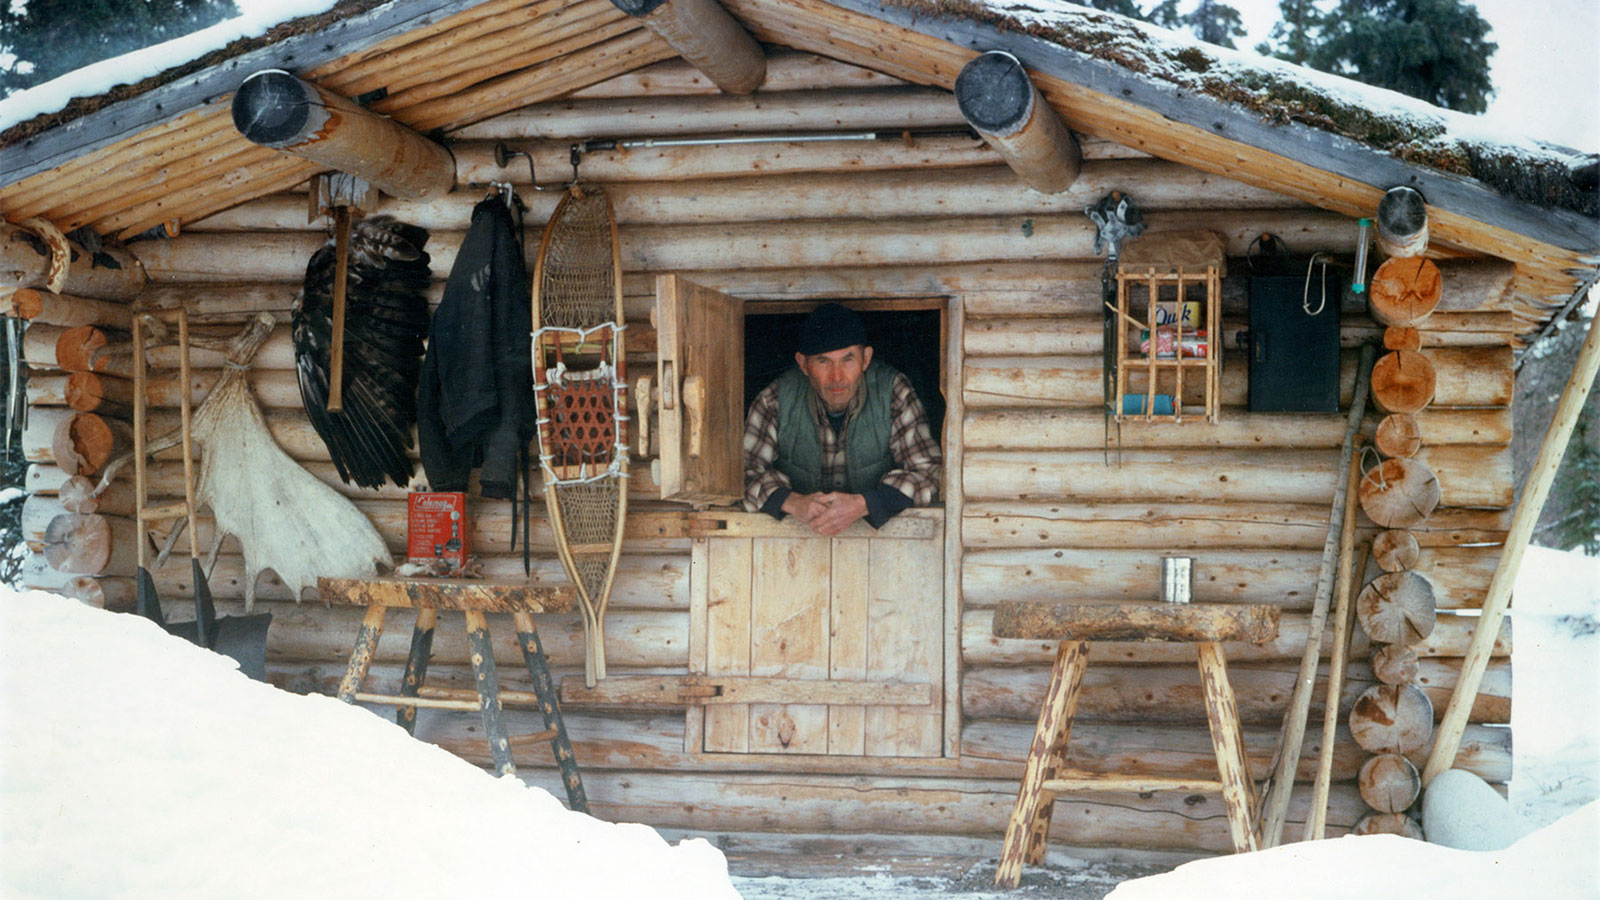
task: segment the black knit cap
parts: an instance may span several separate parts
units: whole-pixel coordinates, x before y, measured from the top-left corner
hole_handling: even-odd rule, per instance
[[[858,315],[853,311],[837,303],[830,302],[817,307],[809,314],[800,327],[797,349],[801,355],[810,356],[831,352],[845,347],[867,344],[865,328]]]

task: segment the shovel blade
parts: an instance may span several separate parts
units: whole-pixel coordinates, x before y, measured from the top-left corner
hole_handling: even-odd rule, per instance
[[[207,578],[199,560],[191,557],[191,574],[193,581],[195,595],[197,636],[199,645],[216,650],[217,633],[218,627],[216,613]]]
[[[226,617],[216,621],[214,651],[237,661],[242,672],[252,679],[265,682],[265,664],[267,636],[272,617],[270,613]]]
[[[166,623],[151,573],[144,566],[139,566],[136,575],[136,613],[164,627]]]

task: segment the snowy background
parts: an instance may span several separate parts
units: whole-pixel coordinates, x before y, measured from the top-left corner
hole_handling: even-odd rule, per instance
[[[1517,760],[1511,800],[1537,831],[1503,852],[1468,853],[1390,836],[1344,838],[1186,864],[1173,872],[1116,882],[1144,871],[1071,862],[1029,872],[1021,893],[993,891],[993,859],[959,872],[907,875],[890,872],[824,879],[729,878],[723,854],[700,839],[671,846],[646,826],[608,823],[568,811],[552,796],[512,778],[499,779],[431,745],[411,739],[391,721],[328,697],[291,694],[243,677],[225,657],[202,651],[135,616],[103,612],[50,594],[0,592],[0,892],[5,898],[434,898],[498,892],[591,898],[851,898],[1010,897],[1100,898],[1115,887],[1114,900],[1279,893],[1285,883],[1299,886],[1299,897],[1372,897],[1374,879],[1344,874],[1381,872],[1385,896],[1578,898],[1600,895],[1600,721],[1600,560],[1531,547],[1516,591],[1513,719]]]

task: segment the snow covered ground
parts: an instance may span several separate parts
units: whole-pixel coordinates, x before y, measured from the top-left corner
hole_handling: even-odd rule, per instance
[[[1031,870],[1018,893],[992,890],[993,859],[957,873],[807,879],[730,877],[721,852],[697,839],[671,846],[647,826],[605,823],[567,811],[552,796],[513,779],[498,779],[430,745],[410,739],[390,722],[327,697],[294,695],[243,678],[226,658],[206,653],[133,616],[110,614],[47,594],[0,591],[0,892],[5,898],[424,898],[498,892],[591,898],[782,898],[786,900],[1043,897],[1083,900],[1279,894],[1290,884],[1301,897],[1369,897],[1376,882],[1385,896],[1600,898],[1600,686],[1600,561],[1532,549],[1516,594],[1515,805],[1539,830],[1503,852],[1468,853],[1388,836],[1339,839],[1190,863],[1165,874],[1090,862]]]

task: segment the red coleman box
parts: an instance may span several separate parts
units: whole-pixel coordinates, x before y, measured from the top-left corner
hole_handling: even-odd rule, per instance
[[[466,494],[462,492],[411,492],[408,499],[408,539],[407,554],[409,562],[420,564],[442,559],[458,567],[463,566],[470,554],[466,508]]]

